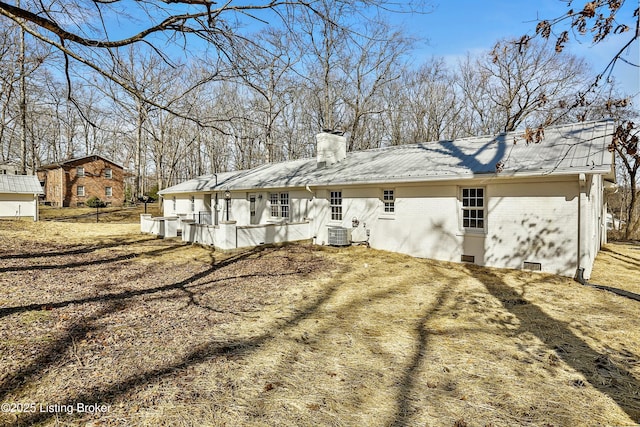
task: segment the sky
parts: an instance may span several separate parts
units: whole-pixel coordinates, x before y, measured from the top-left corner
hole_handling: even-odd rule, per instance
[[[519,38],[525,34],[533,35],[538,19],[552,19],[560,16],[567,11],[567,0],[423,0],[428,6],[429,13],[417,14],[401,14],[389,13],[386,17],[393,24],[401,27],[411,35],[422,40],[414,54],[415,62],[419,64],[434,56],[441,57],[450,65],[454,65],[468,53],[475,54],[490,50],[497,40],[508,38]],[[629,32],[620,36],[612,35],[604,42],[593,46],[589,35],[579,43],[574,39],[566,45],[565,51],[586,59],[591,66],[594,75],[603,71],[613,56],[629,38]],[[612,74],[622,95],[633,97],[633,105],[640,110],[640,68],[631,66],[619,61]],[[631,24],[633,10],[637,7],[640,0],[627,0],[618,15],[626,18],[627,24]],[[635,64],[640,64],[640,42],[636,40],[631,49],[624,55],[625,59]],[[256,21],[249,20],[245,29],[249,32],[257,30]],[[588,0],[573,0],[573,7],[578,8],[585,4]],[[238,0],[234,3],[260,4],[260,0]],[[397,0],[400,5],[404,0]]]
[[[448,63],[455,64],[469,52],[474,53],[490,50],[495,42],[503,38],[519,38],[525,34],[534,34],[538,19],[550,19],[560,16],[567,11],[566,1],[556,0],[441,0],[432,0],[433,9],[431,13],[416,15],[402,15],[393,17],[392,21],[401,25],[414,35],[429,40],[417,50],[416,55],[428,58],[432,56],[444,57]],[[567,44],[566,51],[586,59],[590,64],[595,74],[602,72],[614,54],[625,44],[629,37],[628,33],[621,36],[611,36],[610,40],[594,46],[590,37],[578,43],[574,40]],[[631,66],[619,61],[612,75],[624,94],[633,97],[635,107],[640,109],[640,68]],[[634,64],[640,64],[640,45],[637,39],[631,48],[623,57]],[[638,7],[638,0],[627,0],[619,16],[632,17],[634,8]],[[584,1],[573,1],[576,8],[585,3]]]

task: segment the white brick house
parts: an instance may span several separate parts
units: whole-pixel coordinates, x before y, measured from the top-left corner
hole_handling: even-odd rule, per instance
[[[165,218],[179,217],[175,229],[183,228],[183,240],[212,244],[224,249],[285,241],[311,239],[317,244],[325,244],[346,233],[349,242],[365,242],[374,248],[428,258],[510,268],[529,268],[569,276],[578,272],[588,279],[597,252],[606,238],[606,212],[602,188],[614,181],[613,154],[607,150],[614,128],[611,120],[546,128],[541,143],[527,143],[522,132],[503,133],[499,135],[401,146],[347,153],[344,136],[325,133],[317,135],[317,158],[268,164],[249,170],[199,177],[161,191]],[[152,232],[150,223],[142,228]],[[190,220],[204,224],[194,226]]]

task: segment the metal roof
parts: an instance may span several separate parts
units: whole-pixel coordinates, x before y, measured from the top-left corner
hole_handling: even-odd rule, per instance
[[[37,177],[33,175],[18,175],[2,174],[0,177],[0,193],[38,194],[43,194],[43,190]]]
[[[491,136],[475,137],[446,141],[405,145],[347,153],[346,159],[327,167],[318,168],[315,158],[268,164],[249,170],[218,174],[217,186],[212,175],[197,178],[163,190],[159,194],[230,190],[243,190],[296,187],[411,182],[426,182],[444,180],[473,178],[480,176],[537,176],[587,173],[608,175],[612,179],[613,167],[613,155],[608,149],[614,129],[613,121],[599,121],[544,128],[544,138],[538,143],[525,141],[524,132],[512,132]]]

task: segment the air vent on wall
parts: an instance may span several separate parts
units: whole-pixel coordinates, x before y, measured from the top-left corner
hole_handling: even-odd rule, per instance
[[[541,263],[533,262],[526,262],[526,260],[523,264],[523,269],[535,271],[541,271]]]
[[[461,258],[461,262],[474,263],[475,261],[475,256],[471,255],[462,255]]]

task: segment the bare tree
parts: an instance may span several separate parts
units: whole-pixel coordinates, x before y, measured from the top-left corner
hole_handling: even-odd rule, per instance
[[[271,162],[284,159],[285,155],[281,150],[281,144],[277,142],[277,123],[290,101],[289,94],[293,88],[293,82],[291,78],[293,67],[302,55],[295,52],[288,33],[278,29],[267,28],[263,32],[256,34],[252,40],[232,64],[236,73],[244,84],[248,86],[255,97],[253,104],[257,119],[264,130],[259,138],[263,141],[266,153],[266,161]]]
[[[627,206],[625,232],[625,238],[629,238],[637,230],[640,225],[640,219],[636,214],[638,202],[640,195],[638,188],[638,172],[640,168],[640,152],[638,151],[639,137],[640,133],[633,122],[627,122],[618,125],[614,134],[612,142],[609,149],[617,153],[623,164],[629,179],[630,191],[630,199]]]
[[[640,64],[630,62],[625,58],[625,54],[640,38],[640,6],[636,5],[625,8],[625,0],[593,0],[578,2],[577,9],[572,2],[567,2],[568,11],[560,16],[552,18],[538,20],[534,36],[526,35],[520,39],[519,44],[525,46],[533,37],[537,36],[555,41],[555,49],[559,54],[571,40],[581,41],[590,37],[593,44],[597,44],[612,38],[618,38],[624,41],[618,50],[612,52],[611,60],[604,69],[600,71],[592,85],[598,85],[602,78],[611,74],[614,68],[619,61],[635,67],[640,67]],[[623,14],[625,10],[628,10],[627,15]]]
[[[456,77],[447,67],[443,59],[431,59],[416,70],[408,71],[407,82],[407,108],[404,114],[412,119],[411,130],[411,141],[416,142],[436,141],[447,138],[453,138],[464,135],[462,128],[464,121],[461,116],[463,104],[460,94],[456,89]]]
[[[19,5],[0,2],[0,14],[17,23],[28,33],[62,52],[65,57],[65,67],[68,73],[71,60],[85,65],[132,93],[137,92],[126,79],[113,72],[112,50],[139,43],[144,43],[151,47],[159,58],[172,62],[161,47],[169,43],[183,48],[199,41],[204,43],[213,52],[232,61],[242,44],[237,42],[245,38],[241,30],[243,22],[264,23],[268,20],[277,20],[289,29],[294,29],[298,14],[312,16],[315,21],[332,22],[332,18],[323,7],[324,0],[271,0],[267,2],[245,3],[238,4],[230,1],[220,4],[207,0],[133,1],[74,0],[65,2],[54,0],[26,1]],[[355,11],[387,6],[389,10],[399,7],[412,8],[411,4],[402,7],[390,0],[335,0],[336,4],[347,5]],[[120,34],[122,28],[130,29],[130,33],[125,35]],[[117,28],[110,26],[116,19],[119,24]],[[157,108],[168,108],[158,103]],[[363,11],[360,16],[367,16]],[[152,100],[144,100],[152,104]]]
[[[19,25],[11,25],[1,26],[0,35],[0,106],[0,161],[19,161],[22,173],[26,173],[28,167],[33,169],[35,165],[35,152],[34,141],[30,134],[29,124],[27,120],[29,113],[29,93],[32,88],[31,76],[38,70],[49,56],[49,52],[40,45],[26,38]],[[2,24],[8,23],[6,19],[2,19]]]
[[[567,100],[584,88],[584,81],[588,79],[587,65],[584,60],[565,53],[558,55],[551,51],[546,44],[533,41],[525,45],[520,45],[504,40],[498,42],[489,53],[474,60],[468,57],[460,68],[459,85],[468,103],[468,107],[474,126],[470,133],[493,133],[505,131],[512,131],[524,125],[535,127],[552,124],[562,113],[563,106],[569,104]]]
[[[345,129],[349,136],[348,150],[375,148],[379,146],[384,135],[375,135],[370,132],[369,126],[382,118],[384,111],[384,104],[381,99],[385,87],[400,79],[402,75],[404,57],[409,51],[412,46],[413,41],[405,36],[399,31],[392,30],[386,22],[377,21],[372,25],[366,25],[364,33],[347,46],[339,64],[346,83],[344,91],[340,96],[345,107]]]

